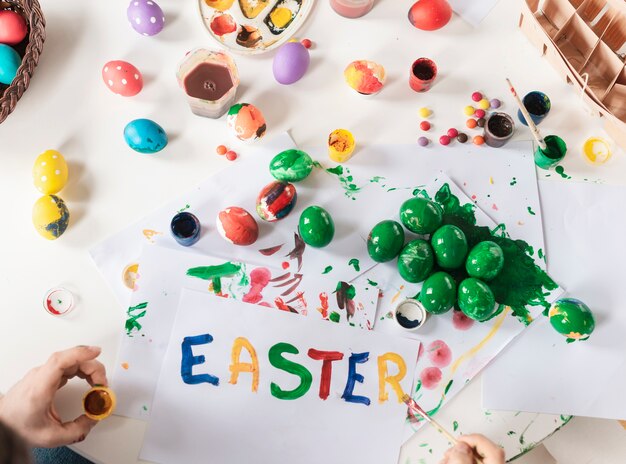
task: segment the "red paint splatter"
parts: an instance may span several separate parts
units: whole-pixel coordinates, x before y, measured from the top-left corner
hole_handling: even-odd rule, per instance
[[[317,308],[318,310],[321,314],[324,319],[328,319],[328,308],[329,310],[328,294],[324,292],[319,295],[320,303],[321,307]]]
[[[437,387],[442,378],[442,373],[440,369],[436,367],[428,367],[421,371],[420,378],[422,385],[425,389],[433,389]]]
[[[443,368],[450,364],[452,357],[452,353],[448,345],[444,341],[440,340],[436,340],[429,344],[426,350],[428,358],[433,365],[440,368]]]
[[[420,347],[419,345],[417,360],[419,361],[421,358],[423,354],[424,350],[424,344],[422,343],[420,343]]]
[[[288,269],[290,265],[289,262],[285,261],[281,263],[282,267],[282,268],[286,270],[287,269]]]
[[[263,249],[259,250],[260,253],[265,256],[270,256],[274,254],[279,251],[282,248],[283,244],[276,246]]]
[[[276,297],[275,299],[275,303],[277,308],[284,311],[293,313],[297,313],[297,311],[292,307],[286,304],[280,297]]]
[[[211,29],[215,35],[220,36],[236,31],[237,25],[232,16],[228,14],[220,14],[213,18],[210,24]]]
[[[52,302],[50,298],[47,298],[46,301],[47,310],[52,314],[55,315],[60,315],[61,313],[54,308]]]
[[[263,298],[262,291],[268,284],[271,278],[271,272],[266,268],[260,267],[262,268],[257,268],[251,271],[250,275],[251,285],[250,290],[243,296],[242,300],[243,302],[255,304],[260,302]]]
[[[495,203],[492,205],[492,209],[497,211],[498,209],[497,205]]]
[[[476,200],[477,198],[477,196],[476,195],[472,195],[471,198],[472,200]]]
[[[455,310],[453,314],[452,320],[453,324],[456,329],[464,331],[469,329],[474,325],[474,320],[473,320],[460,311]]]

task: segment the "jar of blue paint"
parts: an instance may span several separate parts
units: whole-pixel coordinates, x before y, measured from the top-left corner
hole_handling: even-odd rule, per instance
[[[197,217],[191,213],[187,212],[180,212],[173,217],[170,227],[171,233],[174,239],[181,245],[187,247],[196,243],[200,239],[201,226]]]
[[[405,330],[410,331],[415,331],[424,325],[428,314],[422,305],[418,300],[412,298],[408,298],[399,303],[394,310],[394,319],[399,326]]]
[[[551,102],[549,98],[545,93],[538,91],[532,91],[523,98],[523,103],[535,125],[539,125],[551,110]],[[528,125],[525,118],[520,110],[518,110],[518,117],[521,123],[527,126]]]

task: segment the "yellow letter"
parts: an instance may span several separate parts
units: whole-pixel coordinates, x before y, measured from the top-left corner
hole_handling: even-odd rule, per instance
[[[404,394],[400,382],[404,377],[407,371],[405,362],[401,356],[396,353],[388,352],[383,355],[378,357],[379,387],[379,402],[383,403],[389,399],[389,395],[386,390],[386,383],[390,384],[397,396],[398,402],[402,402],[402,397]],[[398,367],[398,374],[391,376],[388,374],[387,361],[393,361]]]
[[[233,343],[231,355],[231,364],[229,368],[231,375],[229,383],[233,384],[237,384],[238,379],[240,372],[248,372],[252,373],[252,391],[257,393],[259,381],[259,369],[258,358],[255,349],[247,339],[243,337],[238,337]],[[245,348],[248,352],[251,358],[251,363],[240,363],[240,357],[242,348]]]

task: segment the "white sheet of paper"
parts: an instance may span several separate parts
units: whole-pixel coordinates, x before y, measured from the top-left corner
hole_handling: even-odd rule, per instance
[[[483,378],[483,406],[488,409],[496,409],[585,416],[612,419],[626,418],[626,315],[624,308],[622,290],[625,276],[626,249],[623,245],[626,217],[623,213],[626,202],[626,187],[568,182],[543,182],[539,184],[544,220],[550,274],[567,288],[568,296],[584,301],[594,313],[597,327],[589,340],[568,344],[563,336],[554,331],[546,318],[533,325],[487,369]]]
[[[389,352],[398,353],[406,363],[407,373],[400,382],[403,391],[410,391],[415,360],[418,352],[419,342],[307,319],[290,313],[260,309],[240,302],[185,290],[182,295],[159,381],[151,418],[140,458],[161,463],[258,463],[341,464],[353,462],[375,464],[396,462],[401,444],[401,431],[406,415],[406,406],[398,401],[395,393],[388,387],[389,399],[379,404],[378,357]],[[282,355],[287,359],[305,366],[312,376],[310,388],[302,397],[292,400],[278,399],[269,392],[272,381],[284,390],[294,390],[300,383],[298,377],[270,365],[268,352],[278,342],[294,345],[300,353]],[[234,384],[229,371],[233,341],[244,336],[256,350],[259,366],[258,392],[252,392],[252,374],[243,372]],[[201,357],[192,368],[192,375],[210,374],[219,377],[219,386],[208,383],[187,384],[181,378],[182,344],[185,337],[209,334],[214,338],[210,344],[191,346],[193,356]],[[310,348],[319,350],[338,351],[344,354],[344,359],[333,362],[329,397],[323,401],[319,396],[321,362],[306,356]],[[342,399],[348,376],[349,357],[354,353],[368,353],[369,361],[354,365],[365,380],[355,383],[353,394],[370,397],[371,405],[351,403]],[[244,348],[240,362],[252,362]],[[389,376],[397,373],[396,366],[389,362]]]
[[[480,23],[484,20],[499,1],[500,0],[448,0],[454,12],[460,16],[464,20],[474,27],[478,27]]]
[[[151,245],[145,245],[139,261],[140,265],[136,287],[127,314],[127,320],[112,378],[112,384],[119,398],[116,410],[116,414],[144,420],[149,417],[157,381],[175,317],[180,293],[183,287],[214,294],[211,282],[186,275],[188,269],[203,266],[213,266],[223,264],[223,259]],[[350,303],[354,309],[354,316],[347,318],[347,305],[340,309],[336,290],[338,282],[327,277],[302,275],[296,279],[298,286],[286,295],[282,295],[294,284],[284,285],[285,270],[235,263],[242,268],[237,274],[221,279],[223,297],[259,305],[261,311],[265,305],[275,309],[279,305],[313,320],[328,320],[333,312],[337,314],[339,325],[370,328],[375,317],[379,291],[374,287],[358,284],[354,285],[355,297]],[[323,308],[320,299],[320,294],[325,294],[327,304]]]

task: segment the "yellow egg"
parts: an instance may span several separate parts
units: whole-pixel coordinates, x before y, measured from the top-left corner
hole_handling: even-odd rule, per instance
[[[54,150],[48,150],[38,156],[33,167],[33,181],[36,188],[42,193],[48,195],[58,193],[66,185],[68,178],[68,166],[62,154]]]
[[[67,228],[69,222],[70,214],[63,200],[55,195],[45,195],[38,199],[33,208],[32,217],[33,223],[38,233],[48,240],[54,240],[61,236]]]

